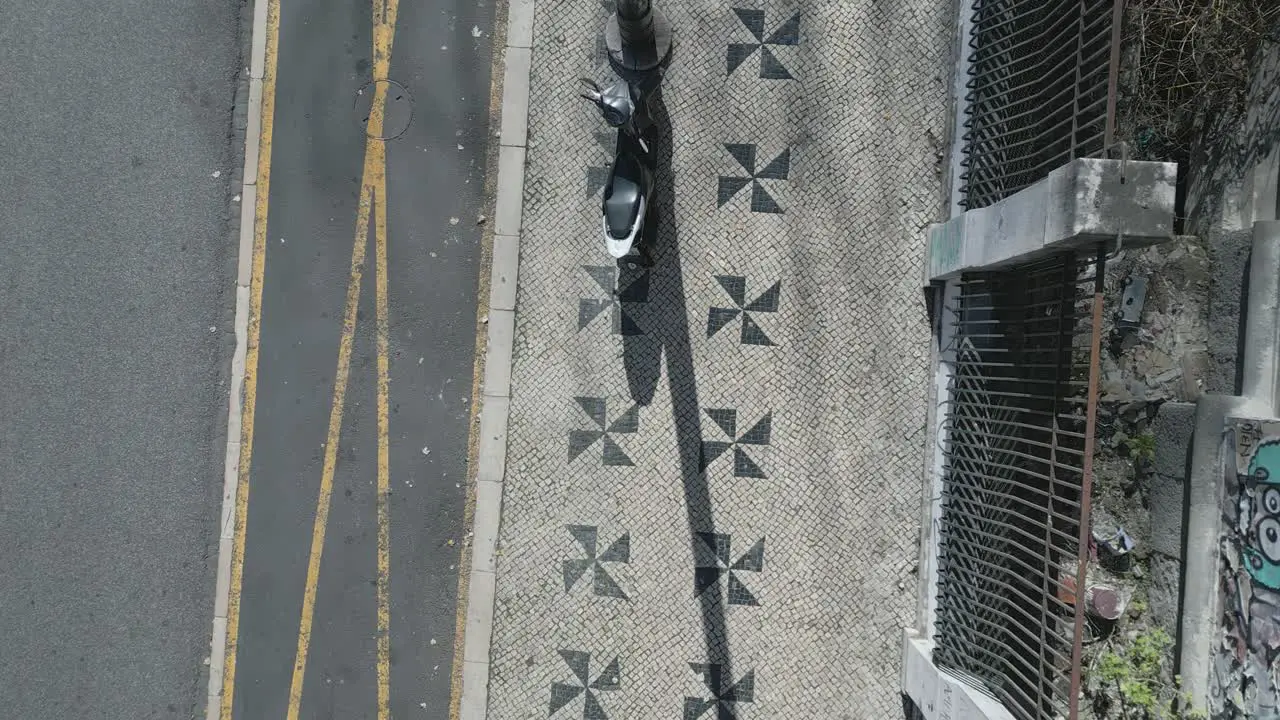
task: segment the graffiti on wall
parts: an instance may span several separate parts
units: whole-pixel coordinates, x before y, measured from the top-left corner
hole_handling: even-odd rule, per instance
[[[1234,440],[1234,453],[1228,444],[1221,532],[1220,570],[1223,629],[1222,644],[1216,650],[1210,682],[1212,712],[1215,718],[1280,718],[1280,422],[1239,420],[1227,437]]]

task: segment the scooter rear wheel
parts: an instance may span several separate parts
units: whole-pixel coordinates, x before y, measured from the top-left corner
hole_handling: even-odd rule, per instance
[[[629,270],[644,269],[648,269],[653,267],[655,263],[652,253],[646,246],[641,246],[634,255],[629,255],[617,261],[618,266]]]

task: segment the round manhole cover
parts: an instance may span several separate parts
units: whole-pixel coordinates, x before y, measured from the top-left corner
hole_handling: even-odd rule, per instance
[[[413,98],[406,88],[397,82],[388,80],[380,80],[364,84],[356,93],[354,108],[356,119],[366,134],[381,140],[395,139],[404,133],[411,123],[413,112]],[[370,131],[370,121],[374,100],[379,94],[379,90],[383,90],[384,110],[381,132],[375,134]]]

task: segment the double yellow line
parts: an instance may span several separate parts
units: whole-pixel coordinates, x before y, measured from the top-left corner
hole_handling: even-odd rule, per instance
[[[386,95],[399,0],[373,0],[373,101],[368,124],[360,195],[319,493],[317,501],[287,714],[288,720],[297,720],[300,709],[322,557],[331,498],[356,326],[359,297],[366,260],[370,218],[374,224],[376,320],[378,444],[377,467],[377,630],[376,634],[377,718],[389,719],[390,646],[389,575],[389,331],[387,277],[386,152],[383,131]],[[227,623],[227,640],[220,714],[222,720],[232,720],[239,618],[256,395],[269,192],[280,13],[279,0],[268,1],[261,129],[245,370],[240,462]]]

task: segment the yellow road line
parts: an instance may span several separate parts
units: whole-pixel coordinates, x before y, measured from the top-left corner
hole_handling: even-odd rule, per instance
[[[378,719],[389,719],[389,514],[387,506],[389,488],[388,331],[386,279],[385,144],[382,135],[387,85],[376,81],[387,80],[399,0],[375,0],[373,18],[374,94],[368,123],[361,191],[348,287],[322,475],[318,497],[287,714],[288,720],[298,720],[314,616],[314,610],[335,471],[363,271],[367,249],[370,214],[375,201],[375,281],[377,285],[378,419],[378,475],[377,686]]]
[[[220,713],[221,720],[232,720],[242,582],[254,430],[266,240],[269,195],[280,13],[279,0],[259,0],[267,3],[267,16],[265,26],[265,61],[263,70],[259,144],[249,306],[246,336],[246,348],[241,417],[241,431],[233,545],[227,611],[227,627]]]
[[[378,458],[377,463],[377,609],[377,716],[379,720],[389,720],[390,630],[389,588],[390,580],[389,493],[389,344],[386,195],[385,150],[381,143],[376,148],[377,159],[374,164],[375,234],[377,357]]]
[[[376,659],[378,720],[390,720],[390,619],[389,596],[390,573],[389,492],[389,324],[387,264],[386,173],[385,142],[372,139],[367,150],[364,170],[365,182],[373,182],[376,201],[375,224],[376,301],[378,394],[377,561],[377,638]],[[375,0],[373,24],[374,81],[388,79],[398,10],[398,0],[380,0]],[[369,127],[371,137],[382,136],[384,99],[375,95],[375,112],[371,114]]]
[[[387,199],[385,141],[372,141],[368,147],[364,171],[366,182],[372,182],[376,201],[375,230],[377,357],[378,460],[377,485],[377,634],[376,663],[378,720],[390,720],[390,618],[389,595],[390,573],[389,492],[389,316],[387,254]],[[382,0],[381,13],[375,0],[373,47],[374,60],[373,75],[375,81],[388,79],[398,10],[398,0]],[[370,115],[370,135],[375,138],[382,135],[384,100],[375,95],[375,112]]]
[[[352,252],[350,276],[348,283],[326,444],[312,537],[287,714],[288,720],[297,720],[299,712],[312,628],[315,602],[336,464],[350,363],[356,325],[359,295],[366,253],[371,194],[371,188],[365,185],[361,193],[357,218],[356,236]]]

